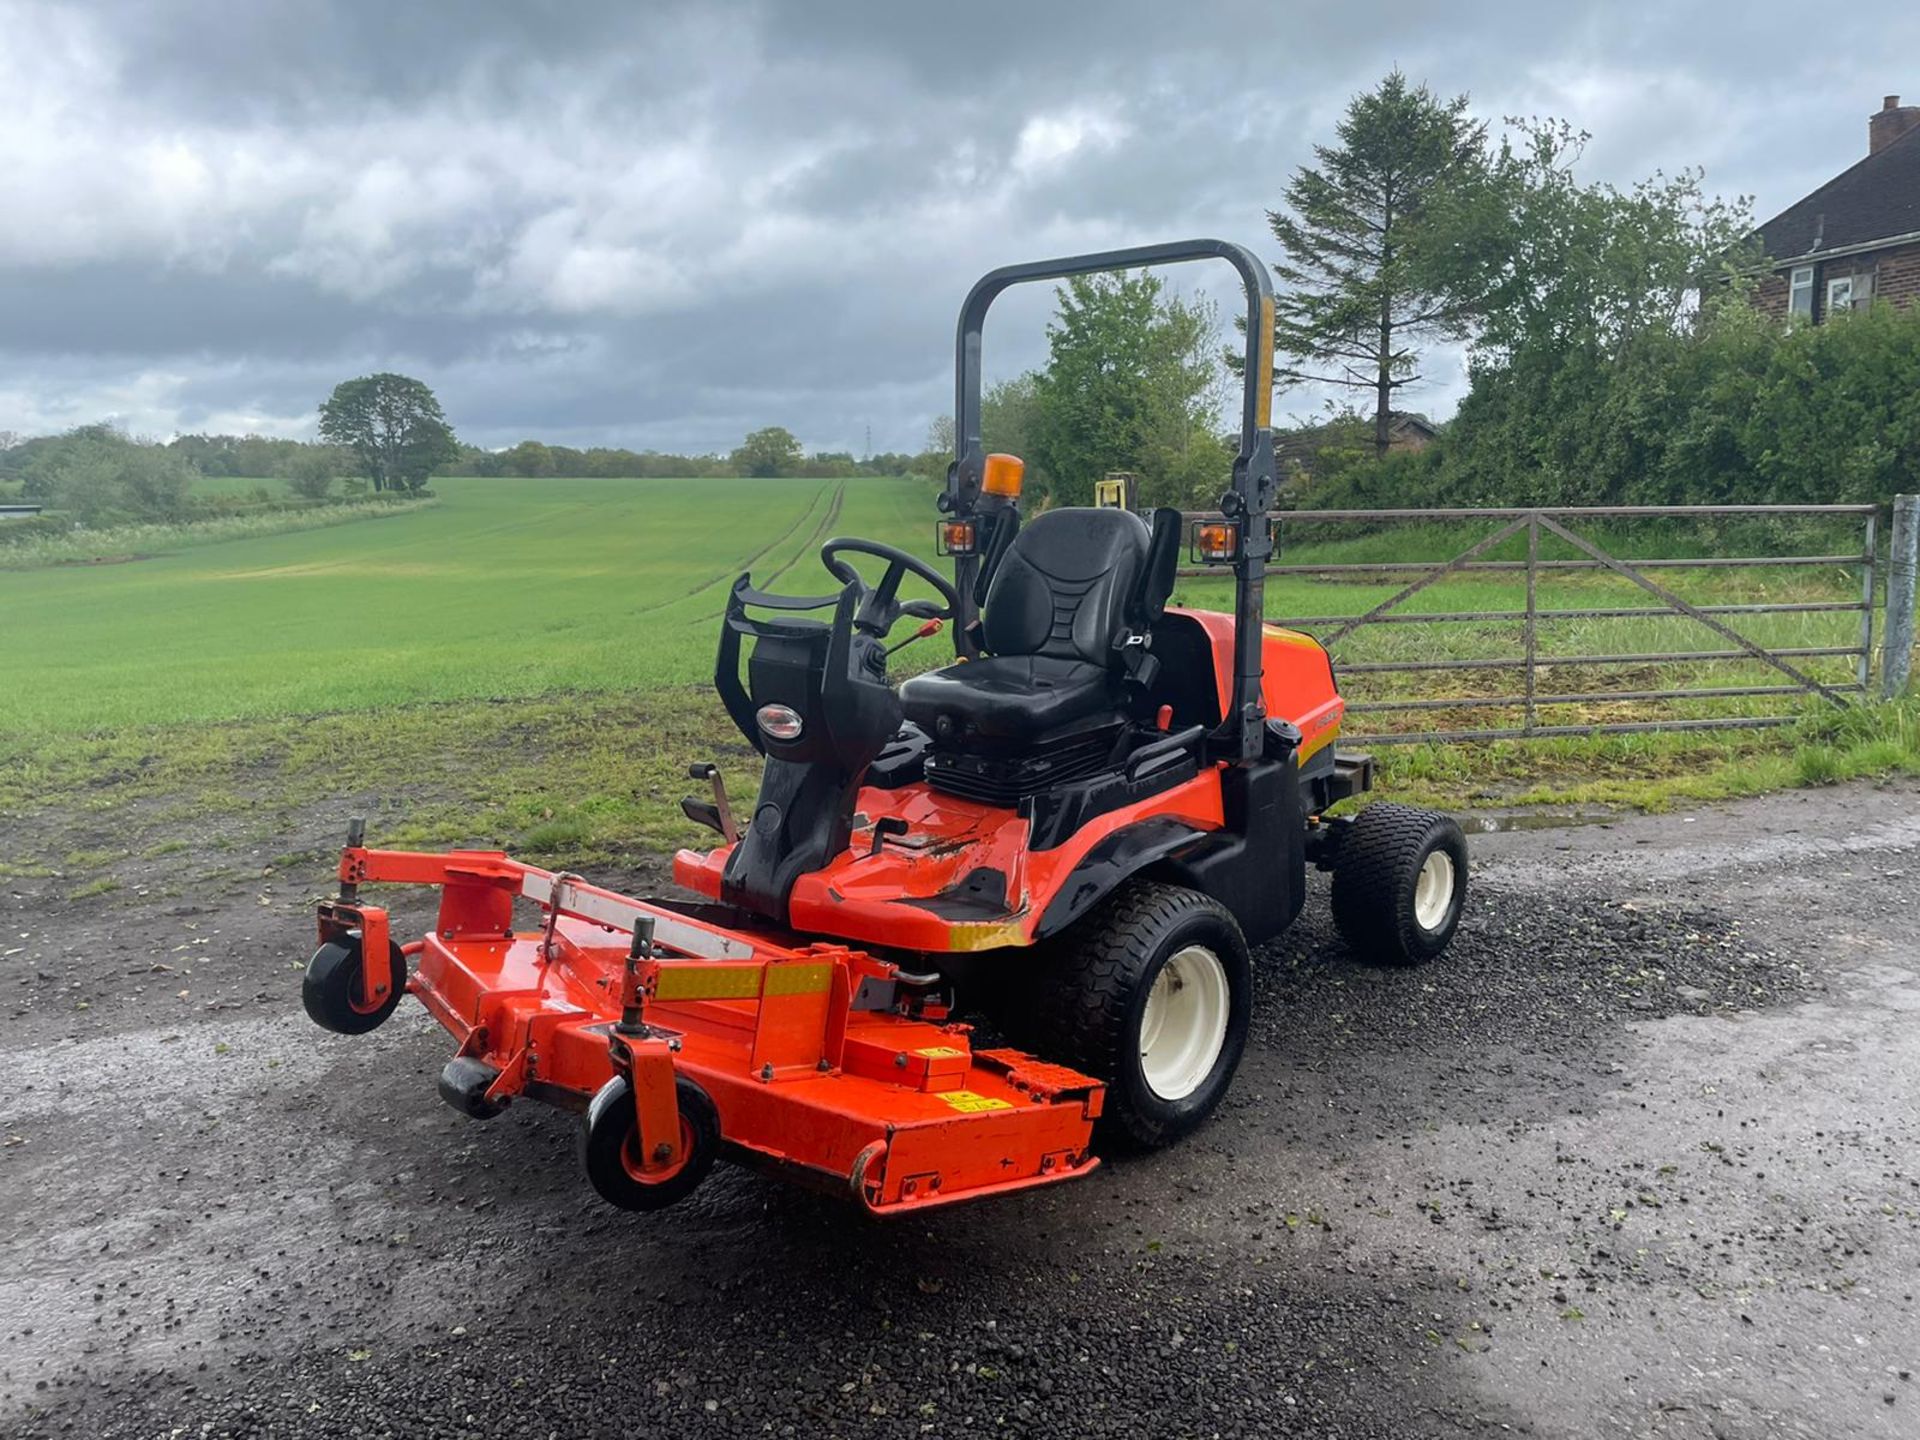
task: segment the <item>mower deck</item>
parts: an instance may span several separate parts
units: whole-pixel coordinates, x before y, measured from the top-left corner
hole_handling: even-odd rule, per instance
[[[483,1117],[521,1095],[581,1111],[618,1074],[632,1081],[648,1151],[669,1155],[676,1137],[670,1112],[648,1111],[682,1076],[710,1096],[728,1155],[848,1192],[875,1214],[922,1208],[1074,1178],[1097,1166],[1088,1144],[1104,1095],[1099,1081],[1012,1050],[974,1050],[967,1025],[952,1023],[897,966],[849,947],[718,925],[662,903],[638,900],[490,852],[415,853],[348,846],[341,860],[342,900],[321,907],[322,942],[357,931],[365,956],[367,994],[386,985],[387,914],[356,902],[360,883],[436,884],[442,891],[438,923],[425,940],[403,948],[416,964],[406,986],[460,1044],[441,1086],[450,1103]],[[544,924],[531,934],[511,928],[515,900],[536,902]],[[652,945],[636,947],[631,936],[651,923]]]

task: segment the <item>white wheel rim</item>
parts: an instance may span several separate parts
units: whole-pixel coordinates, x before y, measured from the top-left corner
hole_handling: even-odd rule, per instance
[[[1213,951],[1198,945],[1179,950],[1162,966],[1151,987],[1141,1018],[1139,1051],[1142,1070],[1148,1087],[1163,1101],[1177,1101],[1194,1093],[1211,1073],[1225,1045],[1232,996],[1223,964]]]
[[[1442,849],[1435,849],[1425,858],[1417,877],[1413,903],[1415,920],[1422,930],[1431,932],[1441,928],[1451,908],[1455,883],[1455,866],[1450,855]]]

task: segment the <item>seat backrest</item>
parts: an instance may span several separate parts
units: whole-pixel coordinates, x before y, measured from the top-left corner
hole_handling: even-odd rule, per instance
[[[982,622],[986,649],[995,655],[1042,655],[1106,665],[1115,664],[1114,646],[1128,620],[1128,608],[1148,561],[1150,531],[1138,516],[1117,508],[1063,508],[1043,513],[1022,527],[1003,557],[990,583]]]

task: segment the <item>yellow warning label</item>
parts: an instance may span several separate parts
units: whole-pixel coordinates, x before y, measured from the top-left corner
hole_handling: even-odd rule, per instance
[[[965,1052],[957,1048],[942,1046],[936,1046],[919,1049],[914,1052],[919,1057],[931,1059],[945,1059],[961,1057]]]
[[[1012,1108],[1009,1102],[1002,1099],[985,1096],[966,1090],[939,1092],[939,1097],[955,1110],[964,1113],[975,1113],[1008,1109]]]

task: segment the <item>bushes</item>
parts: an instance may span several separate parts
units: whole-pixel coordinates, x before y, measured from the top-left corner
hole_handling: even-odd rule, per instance
[[[1355,504],[1663,504],[1884,502],[1920,478],[1920,310],[1898,312],[1887,306],[1788,330],[1735,300],[1717,306],[1687,331],[1642,333],[1617,355],[1578,346],[1555,352],[1522,349],[1500,366],[1476,370],[1471,390],[1438,445],[1416,457],[1358,464],[1339,474],[1340,491]]]
[[[12,546],[24,546],[32,542],[42,541],[66,534],[71,528],[71,522],[64,516],[42,514],[25,516],[0,521],[0,551]]]
[[[320,501],[326,499],[337,478],[351,471],[351,458],[344,452],[330,446],[304,446],[288,465],[288,484],[296,495],[311,501]]]
[[[194,472],[178,454],[158,446],[137,444],[108,426],[86,426],[71,432],[56,443],[40,447],[26,463],[22,476],[26,494],[90,526],[177,520],[186,514]]]
[[[175,551],[188,546],[298,532],[364,520],[381,519],[427,508],[434,501],[421,495],[386,495],[353,502],[207,514],[176,522],[141,522],[98,528],[72,527],[57,517],[35,517],[50,523],[11,540],[17,532],[27,530],[30,522],[12,521],[0,523],[0,570],[29,569],[121,559]]]

